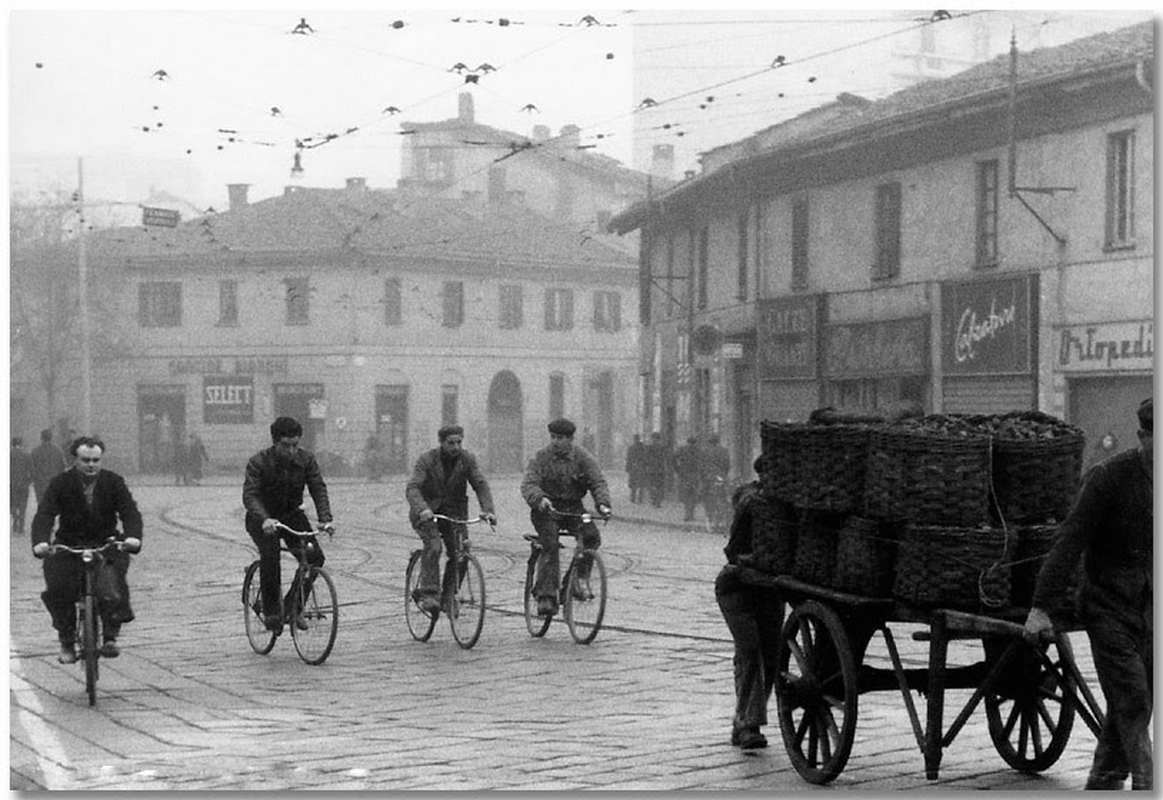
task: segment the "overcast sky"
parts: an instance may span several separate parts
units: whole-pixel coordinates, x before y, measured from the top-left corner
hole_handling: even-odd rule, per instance
[[[545,124],[556,135],[564,124],[579,124],[584,146],[644,169],[653,143],[674,144],[677,173],[697,167],[698,151],[728,143],[849,90],[875,97],[895,87],[884,62],[867,56],[932,12],[887,9],[844,12],[816,3],[811,10],[773,12],[759,9],[708,10],[705,3],[686,9],[660,4],[634,11],[590,6],[531,11],[472,8],[345,10],[161,10],[95,11],[65,8],[12,11],[8,21],[11,185],[22,190],[75,188],[78,157],[84,157],[86,197],[139,202],[151,186],[204,205],[224,206],[227,182],[250,183],[252,199],[278,194],[289,182],[296,139],[312,145],[335,133],[336,139],[302,151],[303,186],[341,186],[345,177],[363,176],[376,188],[392,187],[399,176],[400,123],[434,121],[456,116],[458,93],[472,91],[478,122],[523,134]],[[1072,11],[1059,5],[1021,23],[1051,33],[1078,22],[1112,29],[1147,18],[1147,11]],[[777,54],[791,62],[775,86],[770,67]],[[641,106],[647,97],[662,103],[657,109]]]

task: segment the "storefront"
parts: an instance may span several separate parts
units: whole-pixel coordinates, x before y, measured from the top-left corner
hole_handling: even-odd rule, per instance
[[[881,413],[902,402],[912,402],[928,410],[930,318],[922,317],[831,324],[824,326],[823,343],[824,350],[825,404],[840,409],[870,413]]]
[[[1054,366],[1056,375],[1065,379],[1067,399],[1067,420],[1085,430],[1087,444],[1084,459],[1084,468],[1114,453],[1137,446],[1135,410],[1143,399],[1153,395],[1153,321],[1149,319],[1063,326],[1055,328],[1057,355]]]
[[[943,284],[941,288],[941,350],[943,409],[949,413],[996,413],[1036,408],[1037,307],[1031,300],[1038,295],[1037,275],[1022,274],[1015,277]]]
[[[822,295],[807,295],[761,300],[756,305],[756,331],[757,343],[755,363],[758,376],[758,419],[774,421],[805,421],[810,412],[820,405],[820,393],[818,348],[822,300]]]

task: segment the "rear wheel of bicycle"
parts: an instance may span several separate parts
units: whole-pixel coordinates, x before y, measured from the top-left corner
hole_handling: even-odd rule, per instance
[[[544,636],[551,622],[551,617],[542,617],[538,615],[537,600],[533,593],[533,588],[536,581],[538,556],[540,551],[535,549],[531,555],[527,567],[524,589],[524,613],[526,625],[530,634],[535,637],[540,637]]]
[[[301,659],[307,664],[316,665],[323,663],[329,655],[336,639],[338,624],[338,598],[333,582],[326,570],[319,567],[310,567],[303,575],[303,580],[299,581],[294,611],[296,616],[287,622],[291,629],[294,645]]]
[[[404,606],[406,621],[410,632],[415,640],[423,642],[429,639],[434,629],[439,612],[429,614],[421,609],[417,601],[420,575],[420,562],[422,551],[418,550],[412,553],[406,571]]]
[[[456,591],[450,599],[447,613],[453,636],[462,649],[471,649],[479,639],[483,627],[486,597],[483,571],[477,559],[472,554],[466,554],[459,568],[463,571]]]
[[[259,573],[260,562],[256,560],[246,569],[242,591],[242,600],[245,630],[252,649],[260,655],[268,654],[273,647],[278,634],[267,629],[264,622]]]
[[[88,594],[84,597],[81,611],[82,651],[84,663],[86,690],[90,707],[95,705],[98,676],[98,648],[97,616],[94,595]]]
[[[571,635],[575,641],[581,644],[588,644],[593,641],[600,629],[604,615],[606,600],[607,577],[604,564],[598,552],[591,550],[584,550],[577,558],[586,557],[591,559],[590,575],[585,579],[580,577],[576,558],[569,570],[569,579],[564,605],[565,618]]]

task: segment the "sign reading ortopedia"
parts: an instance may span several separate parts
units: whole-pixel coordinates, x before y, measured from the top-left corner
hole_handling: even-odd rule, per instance
[[[152,207],[142,207],[142,224],[145,226],[176,227],[180,220],[180,212],[168,209]]]

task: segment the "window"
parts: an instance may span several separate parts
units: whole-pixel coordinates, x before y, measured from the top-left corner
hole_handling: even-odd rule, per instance
[[[807,289],[809,280],[809,202],[805,195],[792,200],[791,237],[791,288],[796,289]]]
[[[401,283],[400,278],[387,278],[384,284],[384,324],[390,326],[397,326],[402,324],[402,306]]]
[[[573,326],[573,294],[571,289],[547,289],[545,293],[545,330],[570,330]]]
[[[288,278],[284,280],[286,288],[286,325],[304,325],[309,323],[309,278]]]
[[[139,285],[139,324],[144,327],[177,327],[181,325],[181,284],[176,282],[146,282]]]
[[[737,223],[738,235],[738,262],[737,285],[737,299],[746,300],[748,296],[749,264],[749,212],[745,211],[739,214]]]
[[[1134,131],[1123,131],[1107,136],[1107,192],[1106,215],[1106,246],[1110,248],[1129,247],[1134,245],[1133,189],[1134,185],[1133,162]]]
[[[616,332],[621,329],[621,319],[620,294],[616,292],[604,291],[596,291],[593,297],[594,310],[593,323],[595,331]]]
[[[873,278],[890,278],[899,275],[901,240],[901,186],[898,181],[877,186],[876,192],[875,218],[876,256],[873,272]]]
[[[564,376],[560,374],[551,374],[549,377],[549,406],[548,415],[550,419],[555,419],[564,416]]]
[[[239,324],[238,310],[237,282],[232,280],[221,280],[219,284],[219,313],[218,326],[235,326]]]
[[[463,282],[456,281],[444,282],[442,293],[442,303],[443,311],[442,324],[446,327],[460,327],[464,321],[464,291]]]
[[[698,254],[697,263],[698,273],[697,277],[698,283],[698,309],[705,309],[708,305],[708,271],[709,267],[708,258],[708,230],[704,227],[698,234]]]
[[[997,266],[998,261],[997,236],[998,214],[998,160],[990,160],[976,163],[976,240],[975,265],[980,268]]]
[[[441,426],[457,425],[458,409],[458,387],[455,385],[442,385]]]
[[[417,150],[417,172],[420,180],[430,182],[451,182],[453,178],[453,149],[449,147],[426,147]]]
[[[499,326],[503,329],[519,329],[523,323],[523,294],[521,285],[501,285],[500,290]]]

